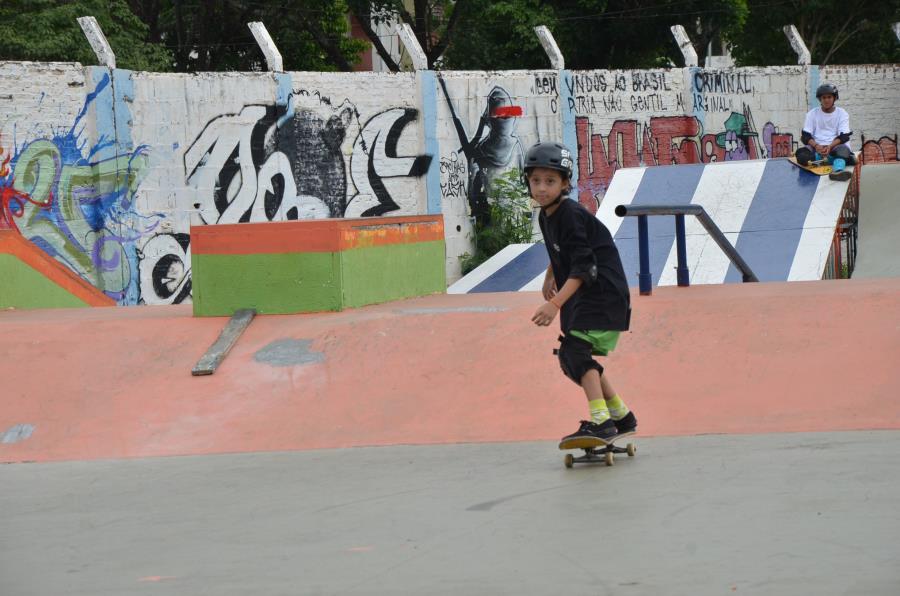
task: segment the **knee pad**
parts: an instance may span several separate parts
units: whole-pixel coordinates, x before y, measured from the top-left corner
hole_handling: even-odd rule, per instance
[[[592,358],[592,344],[580,338],[572,336],[560,336],[561,347],[554,350],[554,354],[558,355],[561,368],[565,375],[577,384],[581,386],[581,379],[586,372],[593,369],[603,375],[603,367]]]
[[[795,155],[798,163],[805,166],[811,161],[815,158],[815,154],[809,148],[803,147],[798,149]]]

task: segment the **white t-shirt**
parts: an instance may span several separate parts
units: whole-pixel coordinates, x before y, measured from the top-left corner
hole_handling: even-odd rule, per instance
[[[821,145],[830,145],[833,140],[842,134],[848,134],[851,132],[849,122],[849,114],[843,109],[839,107],[835,107],[831,113],[825,113],[819,106],[807,113],[804,124],[803,129],[813,135],[815,142]],[[852,150],[849,142],[844,144],[847,148]]]

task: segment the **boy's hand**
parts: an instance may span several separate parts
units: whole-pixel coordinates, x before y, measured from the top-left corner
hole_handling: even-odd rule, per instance
[[[559,310],[554,304],[548,301],[543,304],[542,306],[537,309],[532,318],[532,322],[539,326],[547,326],[551,324],[555,318]]]
[[[554,278],[548,278],[550,279],[545,279],[542,290],[543,298],[548,301],[552,299],[557,293],[557,289]]]

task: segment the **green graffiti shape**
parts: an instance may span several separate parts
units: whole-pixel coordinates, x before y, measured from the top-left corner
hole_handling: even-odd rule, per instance
[[[125,156],[85,165],[64,165],[59,148],[50,140],[39,140],[29,144],[17,159],[14,174],[14,189],[30,196],[31,202],[26,203],[19,228],[23,235],[31,240],[41,239],[57,252],[55,257],[102,291],[120,292],[127,288],[131,278],[130,268],[125,249],[119,239],[134,232],[120,222],[127,217],[127,213],[114,213],[120,217],[104,218],[103,229],[94,229],[82,210],[82,204],[95,201],[102,197],[123,194],[127,197],[133,197],[148,165],[148,157],[141,153]],[[53,202],[58,203],[58,211],[67,231],[61,229],[51,210]],[[113,262],[118,259],[117,267],[109,268],[98,267],[99,262]],[[94,261],[95,248],[98,255],[98,262]]]

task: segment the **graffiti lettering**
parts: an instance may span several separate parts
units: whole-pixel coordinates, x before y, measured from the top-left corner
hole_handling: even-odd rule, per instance
[[[358,192],[351,200],[351,205],[348,209],[348,215],[380,216],[400,208],[394,200],[383,179],[399,177],[422,177],[427,171],[433,157],[429,155],[411,156],[398,156],[398,145],[400,137],[407,125],[417,119],[418,111],[412,108],[394,108],[376,115],[369,120],[355,141],[351,164],[351,175]]]
[[[593,93],[605,93],[608,88],[605,73],[595,73],[593,74],[575,74],[567,81],[567,85],[570,95],[581,95]]]
[[[728,112],[733,111],[734,102],[732,98],[724,96],[709,96],[693,93],[693,104],[692,108],[694,112],[702,111],[705,112]]]
[[[754,91],[749,73],[715,72],[696,72],[693,76],[693,91],[696,93],[713,93],[742,94],[751,93]]]
[[[191,301],[191,269],[190,238],[188,234],[161,234],[148,240],[139,252],[140,262],[141,303],[155,305],[174,304]]]
[[[194,187],[200,200],[194,205],[204,223],[230,223],[322,217],[329,217],[329,207],[318,197],[298,194],[291,164],[286,155],[274,148],[275,129],[280,121],[278,112],[272,107],[253,105],[243,108],[239,114],[218,117],[208,124],[183,156],[188,184]]]
[[[333,109],[328,98],[319,98],[320,108],[331,111],[323,118],[314,109],[294,108],[293,98],[287,107],[253,105],[244,107],[239,114],[220,116],[209,123],[185,153],[184,160],[187,182],[197,190],[200,200],[195,205],[204,223],[226,223],[381,215],[399,209],[383,179],[395,177],[420,177],[427,171],[432,157],[426,155],[407,157],[399,155],[398,142],[407,125],[417,119],[417,110],[410,108],[395,108],[376,115],[367,122],[355,140],[350,161],[350,172],[356,191],[349,199],[342,145],[349,126],[358,113],[354,107],[343,105]]]
[[[794,143],[792,135],[779,133],[771,122],[764,126],[762,144],[749,109],[745,107],[742,113],[732,112],[724,124],[725,131],[704,134],[699,120],[693,116],[652,116],[644,126],[636,120],[620,120],[615,122],[607,135],[592,133],[590,121],[585,117],[576,117],[576,133],[579,150],[579,201],[589,209],[595,212],[616,170],[623,167],[649,166],[754,159],[791,155]]]
[[[440,164],[441,184],[442,198],[454,198],[465,197],[466,193],[466,169],[464,161],[460,160],[458,152],[452,152],[449,158],[443,157]]]
[[[650,72],[634,71],[632,74],[632,91],[636,92],[657,91],[671,91],[667,78],[666,72]]]
[[[659,94],[651,94],[646,96],[639,96],[631,95],[630,102],[632,111],[643,111],[650,112],[667,111],[667,109],[663,96]]]
[[[558,95],[558,80],[556,76],[550,76],[542,75],[534,77],[534,92],[538,95]]]
[[[568,105],[570,110],[576,114],[582,115],[589,114],[604,114],[623,111],[624,102],[622,96],[612,93],[601,97],[589,96],[576,96],[568,98]]]

